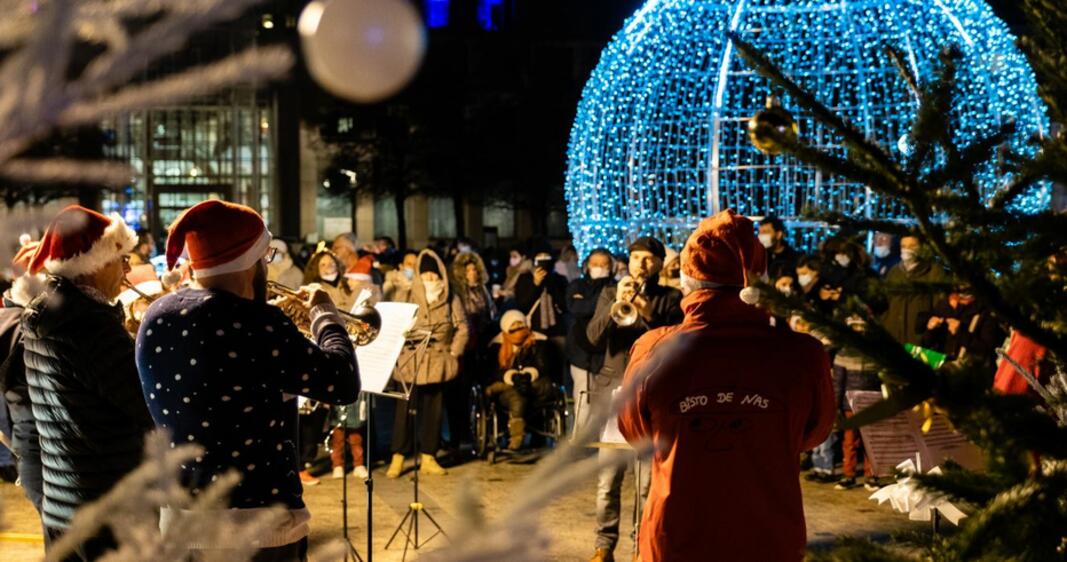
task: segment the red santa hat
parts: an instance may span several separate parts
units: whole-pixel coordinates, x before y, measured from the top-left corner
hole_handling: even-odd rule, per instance
[[[271,235],[259,214],[251,208],[243,205],[217,200],[209,200],[198,204],[186,210],[170,227],[167,240],[166,253],[168,269],[173,269],[181,256],[187,256],[191,263],[191,267],[198,279],[242,271],[252,266],[265,255],[271,239]]]
[[[730,286],[747,288],[753,276],[759,277],[766,272],[767,263],[765,250],[756,236],[752,221],[735,213],[732,209],[728,209],[702,221],[689,238],[681,254],[681,269],[684,277],[713,286]],[[741,295],[745,301],[754,300],[754,294]]]
[[[43,270],[51,274],[70,279],[97,272],[106,265],[133,250],[137,243],[137,236],[116,213],[109,217],[92,210],[73,204],[61,211],[51,222],[29,262],[28,272],[35,274]]]
[[[371,272],[374,265],[374,257],[371,255],[365,255],[357,260],[357,261],[346,273],[344,277],[360,281],[371,281],[372,279]]]

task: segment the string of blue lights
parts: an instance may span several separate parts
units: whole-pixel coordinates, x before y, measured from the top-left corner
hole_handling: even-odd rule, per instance
[[[1032,73],[1005,26],[981,0],[650,0],[631,17],[605,50],[585,89],[570,139],[566,185],[571,233],[582,256],[599,245],[618,251],[637,235],[655,235],[677,249],[701,218],[728,207],[750,216],[778,215],[792,225],[794,242],[807,249],[815,246],[827,230],[798,220],[805,207],[833,210],[858,216],[901,218],[904,211],[861,185],[823,174],[788,157],[763,155],[748,142],[747,121],[763,107],[770,85],[741,62],[725,34],[732,29],[769,55],[787,73],[870,136],[897,151],[907,150],[906,136],[918,105],[883,49],[888,45],[903,51],[914,75],[927,80],[942,48],[954,43],[964,54],[958,74],[959,90],[954,138],[962,145],[1010,118],[1018,125],[1012,148],[1026,153],[1028,136],[1045,133],[1047,122]],[[787,96],[782,104],[795,113],[803,140],[831,151],[841,151],[838,139],[808,116],[796,111]],[[980,179],[988,197],[1005,181],[990,164]],[[1048,189],[1031,192],[1020,205],[1027,210],[1046,208]]]

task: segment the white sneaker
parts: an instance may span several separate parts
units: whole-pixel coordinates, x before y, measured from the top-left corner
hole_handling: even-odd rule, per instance
[[[369,478],[368,472],[365,466],[360,465],[355,467],[352,472],[353,476],[365,481]]]
[[[337,479],[343,478],[344,474],[344,469],[341,465],[333,468],[332,473],[332,478]]]

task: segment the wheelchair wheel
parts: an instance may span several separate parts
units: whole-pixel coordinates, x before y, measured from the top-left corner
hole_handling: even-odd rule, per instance
[[[470,413],[470,426],[473,439],[474,453],[477,458],[486,458],[486,454],[492,449],[490,442],[492,438],[490,426],[491,422],[481,385],[475,385],[471,390]]]

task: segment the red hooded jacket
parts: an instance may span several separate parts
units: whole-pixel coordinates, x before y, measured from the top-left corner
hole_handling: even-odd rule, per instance
[[[655,447],[650,494],[644,508],[640,539],[641,558],[645,562],[712,560],[731,561],[800,561],[807,543],[798,470],[799,454],[823,442],[836,420],[828,356],[815,338],[770,326],[768,314],[741,301],[734,290],[698,290],[684,299],[685,320],[681,325],[653,330],[635,342],[623,387],[637,376],[646,376],[620,414],[619,428],[631,444],[650,438]]]

